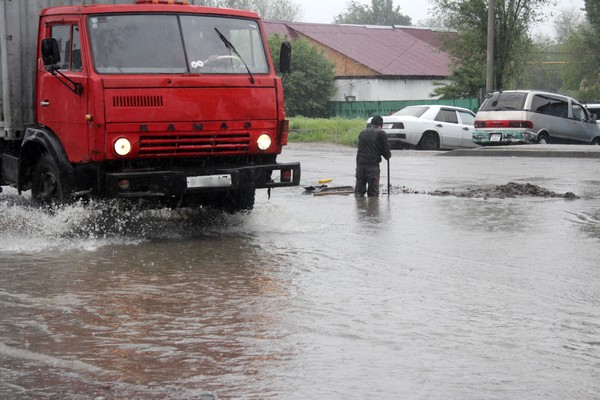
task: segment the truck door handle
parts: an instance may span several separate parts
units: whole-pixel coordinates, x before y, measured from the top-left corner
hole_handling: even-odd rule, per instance
[[[40,106],[44,107],[48,107],[50,104],[51,103],[47,100],[44,100],[40,102]]]
[[[435,124],[437,125],[435,126],[440,128],[444,126],[441,124]]]

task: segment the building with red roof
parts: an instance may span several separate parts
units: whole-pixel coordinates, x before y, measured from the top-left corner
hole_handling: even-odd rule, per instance
[[[267,35],[278,34],[291,40],[302,37],[318,47],[335,65],[335,81],[337,92],[332,101],[374,101],[430,99],[436,82],[445,82],[450,75],[450,56],[441,49],[442,37],[453,33],[425,28],[398,26],[378,26],[265,21],[264,24]]]

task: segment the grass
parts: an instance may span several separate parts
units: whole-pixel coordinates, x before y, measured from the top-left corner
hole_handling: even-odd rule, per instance
[[[366,125],[365,119],[348,119],[334,118],[330,119],[318,118],[294,117],[290,119],[290,127],[289,142],[325,142],[352,146],[356,147],[359,135]]]

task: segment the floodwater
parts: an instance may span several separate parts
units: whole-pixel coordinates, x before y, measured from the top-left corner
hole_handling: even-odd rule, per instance
[[[260,190],[252,214],[227,215],[204,210],[117,211],[107,203],[76,204],[52,213],[31,207],[28,198],[6,188],[0,196],[0,399],[321,399],[600,399],[600,162],[596,159],[445,157],[433,153],[394,151],[390,164],[392,192],[375,200],[342,195],[312,196],[301,187],[272,190],[271,200]],[[304,185],[315,185],[320,178],[333,178],[331,185],[353,185],[354,149],[333,146],[290,144],[281,161],[302,161]],[[580,198],[468,198],[428,195],[433,190],[478,188],[509,183],[531,183],[559,193],[573,192]],[[387,183],[386,165],[382,163],[382,187]]]

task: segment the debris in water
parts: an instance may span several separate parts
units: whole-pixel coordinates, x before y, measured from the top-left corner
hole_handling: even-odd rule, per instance
[[[567,192],[563,194],[557,193],[530,183],[522,184],[510,182],[505,185],[500,185],[493,188],[469,188],[463,191],[449,190],[436,190],[428,194],[436,196],[452,196],[474,198],[500,198],[531,197],[554,198],[558,198],[575,199],[580,197],[571,192]]]
[[[428,194],[434,196],[451,196],[469,198],[498,198],[502,199],[506,198],[527,197],[557,198],[574,199],[580,198],[572,192],[567,192],[563,194],[557,193],[530,183],[521,184],[513,182],[509,182],[508,184],[485,188],[481,187],[480,188],[452,189],[442,189],[426,192],[408,188],[404,186],[400,187],[392,187],[391,194]]]
[[[308,187],[305,187],[305,193],[311,193],[315,196],[332,195],[338,195],[342,194],[345,195],[354,193],[354,186],[345,186],[329,187],[326,185],[322,185],[316,187],[312,186]]]

